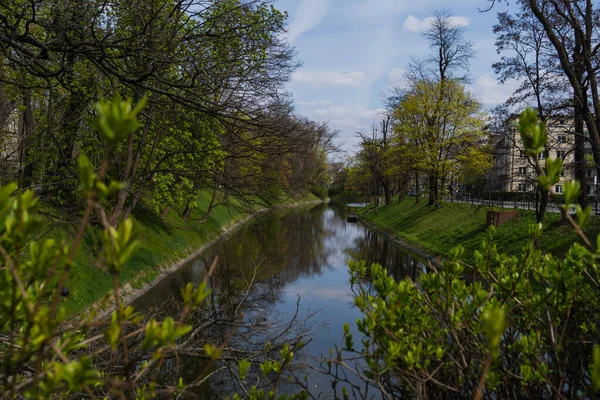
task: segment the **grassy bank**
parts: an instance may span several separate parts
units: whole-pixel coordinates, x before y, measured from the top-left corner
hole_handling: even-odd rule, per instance
[[[461,244],[465,249],[465,255],[470,259],[474,250],[479,249],[486,234],[486,212],[490,207],[455,203],[446,203],[439,209],[426,205],[426,200],[417,205],[414,198],[409,198],[399,203],[396,198],[390,205],[379,208],[376,215],[373,208],[363,212],[361,216],[390,233],[435,255],[448,255],[450,250]],[[529,237],[528,232],[529,225],[535,222],[535,212],[522,209],[519,220],[506,222],[497,229],[496,240],[499,251],[514,255],[519,254]],[[541,243],[542,250],[557,255],[564,254],[573,242],[581,242],[570,226],[565,225],[559,214],[547,213],[544,222],[544,233]],[[600,231],[600,219],[595,218],[586,232],[593,242]]]
[[[163,268],[185,258],[203,245],[220,236],[226,228],[250,216],[243,212],[234,198],[229,200],[230,206],[219,205],[212,210],[208,219],[202,224],[198,223],[208,208],[211,196],[209,192],[199,194],[198,207],[193,210],[189,219],[185,221],[177,210],[171,210],[163,221],[156,212],[140,206],[132,215],[134,222],[134,231],[142,245],[128,262],[121,272],[120,279],[121,286],[129,285],[133,289],[139,288],[157,278]],[[109,274],[102,270],[101,265],[96,258],[97,253],[101,246],[101,230],[88,227],[86,235],[67,284],[71,294],[61,303],[69,313],[77,313],[96,302],[112,289],[112,279]],[[296,197],[282,196],[277,203],[283,205],[299,202],[318,201],[317,197],[308,192]],[[59,238],[66,236],[70,229],[62,226],[53,229],[49,235]],[[257,200],[256,209],[264,208],[266,205]]]

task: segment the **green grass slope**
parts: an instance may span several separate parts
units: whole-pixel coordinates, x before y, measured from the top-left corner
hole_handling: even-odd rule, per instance
[[[198,204],[187,221],[181,218],[177,210],[171,210],[163,221],[157,213],[141,206],[133,213],[134,231],[142,246],[136,251],[121,272],[120,285],[130,284],[134,289],[154,280],[164,267],[186,257],[203,245],[220,236],[224,229],[250,216],[243,212],[236,200],[229,198],[229,206],[219,205],[212,210],[208,219],[202,224],[198,223],[208,208],[211,197],[211,192],[200,192]],[[97,254],[101,246],[101,230],[89,226],[78,254],[67,284],[71,294],[61,302],[69,314],[81,312],[108,293],[113,287],[111,276],[103,270],[101,262],[97,261]],[[307,192],[295,197],[284,195],[276,204],[282,205],[300,202],[319,201],[317,197]],[[48,235],[57,238],[64,238],[69,230],[63,227],[53,229]],[[265,203],[256,198],[256,209],[265,208]]]
[[[466,255],[469,260],[474,250],[479,249],[486,234],[486,213],[491,207],[456,203],[446,203],[439,209],[426,205],[426,200],[417,205],[414,198],[409,198],[399,203],[396,199],[390,205],[379,208],[376,215],[374,208],[363,211],[361,216],[384,230],[433,254],[448,255],[450,250],[459,245],[464,246]],[[535,212],[522,209],[518,220],[508,222],[498,227],[495,239],[499,251],[514,255],[519,254],[529,237],[529,225],[535,223]],[[544,232],[541,242],[541,250],[558,255],[564,254],[575,241],[581,243],[580,238],[573,232],[572,228],[561,221],[561,215],[547,212],[544,223]],[[600,231],[600,219],[594,218],[586,232],[593,242]]]

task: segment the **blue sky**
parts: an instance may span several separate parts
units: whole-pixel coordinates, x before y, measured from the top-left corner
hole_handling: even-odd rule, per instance
[[[505,9],[502,5],[487,13],[480,13],[477,8],[485,8],[486,0],[455,0],[451,2],[440,0],[280,0],[275,3],[277,8],[289,12],[288,33],[289,41],[296,49],[303,65],[293,76],[288,86],[294,97],[297,113],[317,121],[327,121],[332,128],[340,130],[339,141],[344,143],[343,148],[352,153],[358,141],[354,136],[357,131],[368,132],[381,112],[383,95],[394,82],[399,83],[411,57],[420,58],[426,57],[430,50],[422,33],[433,10],[438,6],[449,7],[457,23],[466,28],[465,38],[473,42],[477,54],[472,63],[470,88],[487,109],[505,101],[517,85],[513,82],[502,85],[498,84],[491,65],[500,58],[494,47],[495,40],[492,28],[496,21],[496,13]]]

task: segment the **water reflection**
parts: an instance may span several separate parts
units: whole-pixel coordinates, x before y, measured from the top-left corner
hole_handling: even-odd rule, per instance
[[[210,281],[212,291],[208,311],[215,319],[232,320],[243,314],[241,321],[259,324],[264,321],[271,323],[288,320],[297,312],[299,320],[311,315],[311,322],[298,328],[311,330],[311,341],[295,358],[314,364],[313,359],[325,355],[341,339],[343,323],[355,321],[360,314],[353,304],[347,267],[348,259],[365,260],[369,263],[377,262],[384,265],[396,279],[408,276],[415,278],[424,265],[394,243],[361,224],[346,222],[346,207],[321,205],[310,209],[299,209],[265,215],[221,240],[198,257],[161,282],[145,295],[136,301],[137,308],[149,311],[160,304],[163,313],[176,313],[180,290],[187,282],[200,283],[215,256],[219,257],[218,265]],[[237,390],[225,374],[217,374],[211,382],[210,390],[203,389],[203,397],[210,397],[211,392],[218,393],[217,398],[231,391]],[[232,345],[249,346],[268,337],[269,332],[261,332],[255,337],[247,331],[237,332],[231,340]],[[323,394],[330,386],[329,378],[306,372],[309,376],[309,385],[315,393]],[[200,373],[204,365],[192,358],[183,361],[188,382]]]

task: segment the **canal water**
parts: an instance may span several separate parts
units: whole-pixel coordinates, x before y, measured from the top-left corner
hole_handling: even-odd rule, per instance
[[[305,335],[308,344],[294,356],[294,361],[318,368],[320,358],[329,356],[329,351],[337,344],[341,346],[344,322],[350,323],[357,343],[361,341],[354,322],[362,316],[354,306],[347,265],[349,260],[364,260],[369,264],[379,262],[397,279],[408,276],[414,279],[424,268],[422,261],[382,235],[361,224],[347,221],[346,207],[319,205],[311,208],[304,207],[263,215],[220,240],[202,254],[162,281],[133,304],[148,313],[175,313],[179,308],[180,290],[187,282],[200,283],[214,258],[218,256],[218,264],[208,283],[212,290],[204,315],[218,316],[231,322],[208,328],[213,330],[230,329],[229,333],[222,331],[228,347],[247,347],[249,352],[265,340],[276,342],[281,332],[286,330],[285,337]],[[224,372],[216,374],[200,389],[204,398],[220,398],[240,390],[228,374]],[[331,389],[331,377],[320,374],[308,367],[298,369],[296,376],[306,377],[306,384],[312,392],[326,398]],[[206,374],[206,363],[197,358],[184,356],[178,373],[189,383],[200,374]],[[289,322],[295,315],[296,323],[290,328]],[[237,324],[241,327],[237,330],[229,328]],[[256,330],[248,329],[248,325],[257,326]],[[286,387],[284,391],[293,391],[294,387]]]

